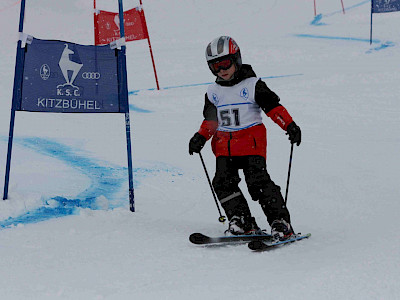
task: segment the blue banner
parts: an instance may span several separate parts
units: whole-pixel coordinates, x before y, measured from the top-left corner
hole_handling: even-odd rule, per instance
[[[372,13],[382,13],[391,12],[400,11],[400,0],[372,0]]]
[[[16,106],[18,110],[39,112],[84,113],[126,112],[127,100],[126,98],[120,106],[120,93],[118,76],[119,72],[117,50],[112,50],[109,45],[101,46],[87,46],[61,41],[34,39],[31,44],[27,45],[24,66],[21,103]]]

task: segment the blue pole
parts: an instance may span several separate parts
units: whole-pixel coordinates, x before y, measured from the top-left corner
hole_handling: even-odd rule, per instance
[[[129,199],[130,209],[133,213],[135,210],[134,195],[133,180],[132,163],[131,144],[130,123],[129,104],[127,107],[127,112],[125,112],[126,137],[127,143],[128,172],[129,178]],[[128,101],[127,74],[126,65],[126,46],[122,45],[121,48],[122,72],[121,81],[121,96],[125,98],[127,103]],[[121,38],[125,37],[124,27],[123,6],[122,0],[118,0],[119,4],[119,9],[120,31],[120,36]]]
[[[15,119],[15,112],[21,100],[21,87],[22,83],[23,69],[25,53],[22,47],[22,42],[20,39],[17,44],[17,48],[15,70],[14,82],[13,91],[13,95],[11,108],[11,112],[9,133],[8,146],[6,166],[5,179],[4,187],[3,200],[6,200],[8,197],[8,191],[10,171],[13,139]],[[20,13],[19,32],[21,33],[23,32],[23,28],[25,9],[25,0],[21,1]]]
[[[371,0],[371,16],[370,20],[371,18],[370,23],[370,46],[372,43],[372,34],[373,18],[373,4],[374,0]]]

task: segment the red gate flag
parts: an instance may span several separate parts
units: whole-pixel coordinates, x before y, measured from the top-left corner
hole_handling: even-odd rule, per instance
[[[157,89],[158,90],[160,89],[151,45],[143,8],[142,7],[142,0],[140,0],[140,5],[130,10],[123,12],[125,42],[130,41],[147,39],[153,67]],[[94,16],[95,45],[100,45],[107,44],[120,39],[120,31],[119,14],[111,12],[99,10],[96,9],[96,0],[94,0],[94,7],[95,11]]]
[[[98,45],[108,44],[120,38],[119,18],[118,13],[111,12],[100,10],[95,11],[95,44]],[[148,34],[147,27],[145,21],[144,12],[141,6],[140,6],[124,12],[124,21],[125,37],[126,41],[130,41],[146,39],[148,38]]]

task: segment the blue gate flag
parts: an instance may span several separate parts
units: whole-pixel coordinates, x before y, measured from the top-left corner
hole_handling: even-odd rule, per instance
[[[39,112],[82,113],[117,113],[125,112],[128,107],[127,100],[120,94],[119,83],[119,68],[118,49],[112,50],[109,45],[101,46],[90,46],[55,40],[44,40],[33,38],[31,43],[26,46],[22,88],[22,97],[16,106],[17,110]]]
[[[20,0],[21,4],[19,23],[20,38],[17,44],[17,48],[12,101],[4,188],[3,200],[8,199],[8,188],[9,182],[15,119],[16,111],[48,112],[69,113],[73,112],[88,113],[124,113],[127,145],[129,188],[129,203],[131,212],[135,211],[133,180],[130,123],[127,79],[126,52],[124,30],[123,5],[122,0],[118,0],[119,10],[120,38],[116,45],[94,46],[87,46],[61,41],[36,39],[24,33],[23,29],[25,12],[25,0]]]
[[[370,36],[370,44],[372,44],[372,39],[373,19],[373,13],[384,13],[400,11],[400,0],[371,0],[371,9]]]
[[[400,11],[400,0],[372,0],[372,13],[384,13],[391,12]]]

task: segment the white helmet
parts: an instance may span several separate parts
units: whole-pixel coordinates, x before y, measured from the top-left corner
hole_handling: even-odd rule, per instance
[[[236,65],[236,69],[239,70],[242,64],[240,49],[236,42],[232,38],[228,36],[220,36],[211,41],[208,45],[205,52],[206,60],[211,71],[215,76],[219,71],[221,69],[228,69],[232,64],[232,63]],[[221,62],[226,61],[226,64]]]

